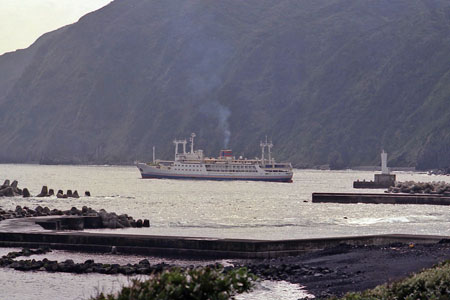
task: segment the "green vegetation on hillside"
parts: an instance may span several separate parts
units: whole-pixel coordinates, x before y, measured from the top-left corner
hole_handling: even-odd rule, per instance
[[[416,166],[420,168],[445,168],[450,166],[450,48],[450,2],[446,0],[388,0],[366,1],[330,0],[249,0],[245,1],[121,0],[81,18],[79,22],[48,34],[28,49],[0,57],[0,88],[0,162],[85,163],[130,163],[136,160],[151,160],[151,146],[156,146],[158,157],[167,159],[173,156],[172,140],[197,132],[197,144],[207,155],[215,156],[221,148],[233,148],[235,154],[253,157],[259,154],[259,142],[267,134],[275,143],[274,156],[279,160],[290,160],[297,166],[309,167],[327,164],[334,168],[379,164],[380,149],[388,151],[391,166]]]

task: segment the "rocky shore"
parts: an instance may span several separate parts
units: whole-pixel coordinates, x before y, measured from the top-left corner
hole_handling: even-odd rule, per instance
[[[87,260],[83,263],[76,263],[72,260],[68,259],[62,262],[55,261],[45,258],[42,260],[37,260],[33,259],[29,260],[19,260],[18,257],[26,257],[37,254],[44,254],[52,251],[48,248],[39,249],[33,250],[24,248],[22,251],[16,252],[11,252],[0,258],[0,267],[7,268],[11,268],[20,271],[36,271],[57,272],[74,273],[78,274],[97,273],[113,275],[116,274],[131,275],[142,274],[149,275],[155,273],[160,272],[169,267],[169,265],[162,263],[151,265],[147,259],[143,259],[139,263],[135,264],[120,265],[118,264],[107,264],[97,263],[90,259]]]
[[[309,293],[315,295],[319,299],[326,299],[332,295],[341,296],[348,292],[365,290],[387,282],[391,282],[406,277],[412,273],[418,272],[450,258],[450,241],[444,240],[434,244],[394,244],[383,246],[350,246],[345,244],[331,248],[298,256],[287,257],[267,260],[256,260],[241,262],[241,264],[248,267],[251,272],[262,278],[276,280],[283,280],[304,286]]]

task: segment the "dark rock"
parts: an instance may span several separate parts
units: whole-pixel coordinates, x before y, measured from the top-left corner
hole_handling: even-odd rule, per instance
[[[76,208],[77,207],[72,207],[70,210],[70,215],[81,215],[81,211]]]
[[[53,189],[49,189],[48,194],[48,196],[53,196],[54,194],[54,190]]]
[[[70,190],[67,190],[67,197],[72,197],[72,190],[68,189]]]
[[[118,218],[118,222],[124,227],[129,227],[131,226],[127,215],[125,214],[121,215],[119,215]]]
[[[90,197],[88,196],[92,196],[91,195],[89,191],[85,191],[85,196]]]
[[[136,227],[138,228],[142,228],[143,226],[143,221],[140,219],[139,218],[136,222]]]
[[[11,183],[11,187],[16,188],[18,187],[18,182],[19,181],[15,180]]]
[[[53,209],[50,214],[53,215],[63,215],[64,214],[61,210]]]
[[[10,197],[15,196],[14,189],[11,187],[7,187],[1,190],[1,194],[0,196],[5,196]]]
[[[29,197],[31,196],[31,195],[28,189],[26,188],[24,188],[22,192],[23,197],[26,197],[24,198]]]
[[[117,218],[111,217],[108,221],[106,225],[107,228],[114,229],[119,228],[123,228],[124,226],[118,222]]]
[[[148,219],[144,219],[143,223],[143,227],[150,227],[150,223]]]
[[[73,198],[79,198],[79,196],[77,190],[75,190],[72,195]]]
[[[47,197],[48,195],[48,190],[47,186],[43,186],[41,190],[41,193],[36,196],[38,197]]]
[[[64,198],[64,194],[59,192],[58,192],[56,196],[58,198]]]

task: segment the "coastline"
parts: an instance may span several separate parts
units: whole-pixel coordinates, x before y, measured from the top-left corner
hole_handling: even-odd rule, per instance
[[[251,271],[264,278],[275,280],[282,280],[303,286],[307,291],[318,299],[325,299],[331,296],[342,296],[348,292],[355,292],[373,288],[379,285],[402,279],[440,262],[450,259],[450,240],[444,240],[440,243],[430,244],[408,244],[396,243],[380,246],[370,246],[366,245],[354,246],[343,244],[322,250],[295,256],[284,257],[266,260],[241,261],[242,265],[247,266]]]
[[[114,275],[121,274],[132,276],[139,274],[146,275],[169,269],[173,267],[190,268],[198,266],[213,266],[217,263],[225,263],[227,270],[244,267],[264,281],[268,280],[273,282],[282,281],[297,285],[309,295],[314,295],[316,299],[327,299],[333,296],[341,297],[348,292],[355,292],[373,288],[379,285],[399,280],[444,261],[450,259],[450,240],[446,239],[433,244],[393,243],[386,245],[349,245],[345,243],[332,247],[297,255],[266,259],[227,260],[191,261],[184,258],[163,260],[155,263],[152,258],[143,258],[138,263],[130,264],[126,255],[108,255],[117,257],[114,261],[122,261],[122,265],[95,262],[89,254],[82,255],[87,259],[84,263],[77,263],[70,259],[72,252],[64,252],[64,259],[56,261],[47,259],[39,260],[39,254],[46,253],[48,249],[29,250],[25,249],[19,252],[13,250],[6,256],[2,256],[1,267],[23,272],[41,273],[66,273],[83,274],[94,273]],[[32,260],[28,259],[23,260],[20,256],[28,256],[38,254],[37,258]],[[136,256],[130,256],[130,260],[136,260]],[[98,257],[98,254],[92,255]]]

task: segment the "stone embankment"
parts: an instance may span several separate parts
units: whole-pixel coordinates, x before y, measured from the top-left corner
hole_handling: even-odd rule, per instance
[[[6,196],[7,197],[15,197],[17,196],[30,197],[32,196],[27,188],[20,189],[18,186],[18,181],[14,180],[11,184],[9,179],[6,179],[0,187],[0,197]],[[65,194],[63,190],[59,190],[56,194],[56,198],[78,198],[80,197],[77,190],[72,191],[70,188]],[[50,189],[49,190],[47,186],[43,186],[40,193],[35,197],[49,197],[55,195],[54,189]],[[88,197],[91,195],[89,191],[85,191],[84,196]]]
[[[118,215],[113,212],[108,212],[103,209],[97,211],[84,205],[81,210],[73,207],[69,210],[63,210],[53,209],[51,210],[47,207],[38,206],[34,209],[18,206],[13,210],[4,210],[0,208],[0,221],[8,219],[31,217],[54,216],[61,216],[54,219],[47,219],[42,221],[40,225],[44,227],[43,224],[47,223],[51,223],[55,221],[63,221],[62,217],[66,216],[77,217],[88,217],[96,219],[96,220],[90,222],[91,226],[85,228],[111,228],[109,229],[132,227],[149,227],[150,223],[148,219],[140,219],[136,220],[132,217],[125,214]],[[75,228],[58,228],[49,226],[47,229],[84,229],[79,227]]]
[[[420,182],[408,181],[406,182],[399,182],[394,185],[396,186],[390,187],[387,191],[387,193],[398,193],[419,194],[426,194],[437,195],[450,196],[450,184],[445,182]]]

